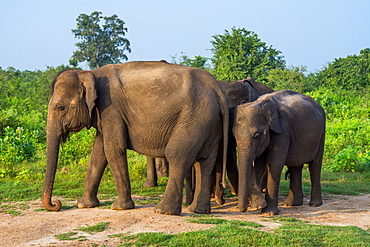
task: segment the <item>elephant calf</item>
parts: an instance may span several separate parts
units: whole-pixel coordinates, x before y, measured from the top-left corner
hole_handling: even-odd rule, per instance
[[[267,163],[267,183],[266,198],[267,206],[261,210],[263,214],[272,215],[278,214],[278,192],[281,173],[284,165],[288,166],[291,174],[290,192],[285,202],[286,206],[301,205],[303,201],[303,194],[301,176],[303,164],[308,163],[311,177],[311,198],[309,204],[313,206],[322,206],[321,184],[320,180],[323,154],[324,150],[325,126],[325,114],[322,107],[310,97],[293,91],[283,90],[261,96],[256,101],[238,106],[236,116],[234,134],[236,139],[238,150],[239,180],[239,191],[238,206],[240,211],[246,211],[248,204],[248,195],[253,201],[262,196],[255,180],[254,171]]]

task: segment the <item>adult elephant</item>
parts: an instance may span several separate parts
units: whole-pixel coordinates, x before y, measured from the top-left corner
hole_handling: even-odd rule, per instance
[[[261,210],[263,214],[272,215],[278,214],[278,191],[282,169],[284,165],[288,166],[291,174],[290,192],[285,205],[301,205],[303,201],[301,174],[303,164],[309,163],[311,182],[311,198],[309,203],[312,207],[322,205],[321,185],[320,180],[323,154],[324,150],[325,126],[325,114],[322,107],[310,97],[293,91],[283,90],[261,96],[257,101],[238,106],[234,132],[238,149],[239,183],[238,206],[240,211],[246,211],[248,204],[249,196],[262,196],[253,175],[254,170],[252,164],[254,160],[261,159],[267,163],[267,183],[266,198],[267,206]]]
[[[48,106],[47,137],[47,163],[43,194],[43,205],[47,210],[56,211],[60,210],[62,204],[58,201],[52,202],[51,199],[58,159],[60,141],[65,142],[69,132],[76,132],[85,127],[89,128],[93,126],[97,132],[90,159],[84,186],[84,195],[78,202],[78,207],[94,207],[99,205],[97,194],[99,184],[105,167],[109,162],[115,182],[118,198],[112,205],[112,209],[130,209],[135,207],[131,195],[131,191],[126,153],[127,148],[152,157],[166,157],[169,162],[169,179],[163,199],[155,208],[155,212],[165,214],[177,215],[181,213],[182,191],[184,178],[189,167],[196,161],[200,184],[196,187],[195,198],[188,210],[198,213],[210,213],[210,175],[216,160],[219,144],[223,135],[227,140],[228,128],[228,112],[225,98],[218,83],[211,74],[203,70],[160,62],[131,62],[126,64],[108,65],[89,71],[68,70],[59,74],[53,84],[53,93]]]
[[[236,107],[244,103],[254,101],[262,95],[273,92],[275,91],[262,83],[257,82],[251,77],[247,77],[246,79],[235,81],[221,81],[219,82],[223,92],[226,98],[229,112],[229,131],[228,138],[227,161],[226,167],[227,171],[227,175],[230,183],[230,189],[233,194],[238,194],[238,173],[236,153],[236,143],[235,138],[232,131],[235,124],[235,111]],[[222,167],[221,163],[217,163],[215,168],[216,170],[216,175],[215,198],[218,204],[222,205],[224,202],[223,195],[224,191],[221,185],[222,171]],[[259,178],[263,174],[258,174]],[[263,171],[259,172],[263,173]]]

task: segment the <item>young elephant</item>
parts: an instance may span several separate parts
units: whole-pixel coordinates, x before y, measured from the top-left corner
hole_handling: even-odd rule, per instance
[[[278,193],[282,169],[284,165],[288,166],[291,174],[291,180],[289,196],[285,202],[288,205],[301,205],[303,201],[301,174],[303,164],[308,163],[311,177],[311,198],[309,204],[313,206],[322,206],[322,200],[320,178],[324,148],[325,128],[325,114],[323,108],[310,97],[288,90],[283,90],[261,96],[254,102],[238,106],[236,116],[234,134],[237,142],[238,152],[239,178],[239,199],[238,206],[240,211],[246,211],[248,204],[248,196],[257,193],[254,172],[253,162],[262,160],[267,166],[267,185],[266,198],[267,206],[262,209],[262,213],[268,215],[275,215],[279,213],[278,206]]]

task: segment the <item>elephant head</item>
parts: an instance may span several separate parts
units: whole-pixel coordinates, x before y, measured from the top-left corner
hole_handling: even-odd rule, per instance
[[[271,93],[275,91],[273,89],[261,83],[257,82],[251,77],[247,77],[246,79],[234,81],[221,81],[219,82],[227,100],[230,115],[230,119],[233,120],[234,116],[234,112],[237,106],[249,102],[255,101],[259,97],[264,94]]]
[[[228,105],[229,111],[231,111],[235,109],[238,105],[249,102],[254,101],[256,98],[256,94],[249,80],[245,79],[246,80],[230,81],[221,81],[219,82],[222,89],[226,97]]]
[[[51,202],[52,191],[53,187],[58,160],[59,146],[61,142],[65,142],[68,136],[69,132],[77,132],[85,127],[90,129],[92,122],[92,115],[94,106],[94,102],[97,97],[94,82],[95,82],[94,75],[88,71],[68,70],[60,73],[55,79],[52,85],[52,95],[48,107],[47,130],[47,158],[46,173],[44,182],[43,197],[43,204],[46,209],[52,211],[59,211],[61,207],[60,201]]]
[[[262,154],[268,146],[270,142],[270,131],[274,131],[276,133],[281,133],[281,127],[279,117],[279,112],[275,104],[269,100],[258,101],[244,104],[237,107],[234,134],[236,139],[238,150],[239,182],[239,186],[238,190],[239,194],[238,203],[239,210],[243,212],[247,210],[249,196],[254,197],[250,194],[256,184],[255,177],[255,172],[253,167],[253,163],[256,157]]]

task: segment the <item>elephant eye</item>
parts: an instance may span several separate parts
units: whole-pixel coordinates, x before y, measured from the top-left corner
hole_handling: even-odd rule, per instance
[[[256,132],[253,136],[253,138],[258,138],[260,135],[260,133]]]
[[[65,111],[66,110],[66,106],[62,105],[58,105],[57,108],[59,111]]]

